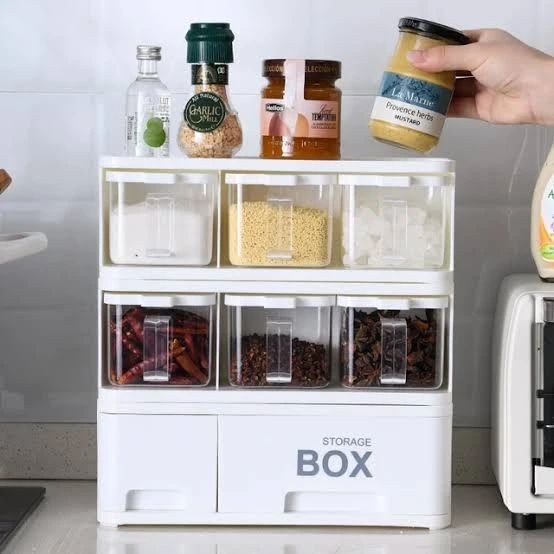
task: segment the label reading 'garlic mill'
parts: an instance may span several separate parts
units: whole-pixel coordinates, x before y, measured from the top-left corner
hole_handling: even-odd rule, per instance
[[[452,94],[451,90],[430,82],[391,72],[385,72],[378,97],[376,98],[371,117],[373,119],[412,129],[436,137],[440,136]]]

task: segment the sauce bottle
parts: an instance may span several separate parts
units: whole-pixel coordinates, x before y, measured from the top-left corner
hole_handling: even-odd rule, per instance
[[[554,145],[553,145],[540,174],[533,194],[531,220],[531,249],[540,277],[545,280],[554,281]]]

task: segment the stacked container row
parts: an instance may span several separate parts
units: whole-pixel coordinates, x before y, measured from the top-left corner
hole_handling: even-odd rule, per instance
[[[445,176],[326,174],[226,173],[224,177],[228,192],[227,214],[229,263],[239,266],[293,267],[326,267],[332,262],[334,195],[336,190],[340,190],[342,199],[341,234],[342,263],[345,267],[364,268],[441,269],[446,265],[445,238],[448,232],[452,187],[450,178]],[[113,264],[204,266],[212,263],[218,178],[217,173],[197,173],[109,171],[106,176],[109,187],[109,253]]]
[[[223,298],[227,319],[226,335],[228,379],[230,385],[241,387],[270,387],[317,388],[327,386],[331,381],[332,339],[332,308],[337,307],[340,326],[337,346],[342,384],[347,387],[360,388],[387,387],[407,389],[436,389],[442,386],[446,316],[448,297],[402,297],[243,295],[225,294]],[[159,294],[105,293],[107,331],[106,338],[107,379],[113,385],[158,385],[191,387],[208,385],[213,379],[217,296],[213,294]]]

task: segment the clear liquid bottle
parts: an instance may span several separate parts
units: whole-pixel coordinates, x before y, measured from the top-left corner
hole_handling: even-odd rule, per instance
[[[138,72],[137,78],[129,87],[127,93],[126,122],[126,152],[128,156],[165,157],[169,156],[169,143],[171,96],[167,86],[160,81],[158,74],[157,64],[161,59],[161,47],[140,45],[137,48]]]

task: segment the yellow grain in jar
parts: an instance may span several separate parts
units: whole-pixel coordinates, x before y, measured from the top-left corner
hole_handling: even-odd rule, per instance
[[[245,201],[240,204],[231,204],[229,211],[230,260],[233,265],[266,266],[322,267],[329,264],[329,243],[328,212],[323,209],[293,206],[290,220],[285,219],[280,210],[265,201]],[[290,236],[290,249],[294,254],[288,259],[268,257],[268,253],[284,234]]]
[[[430,73],[418,69],[411,65],[406,56],[410,50],[424,50],[437,45],[456,44],[460,45],[469,43],[469,38],[460,31],[437,23],[415,18],[402,18],[399,22],[400,36],[394,53],[384,74],[379,93],[375,101],[369,125],[373,136],[379,141],[420,152],[428,152],[438,143],[455,85],[455,73],[451,71]]]

